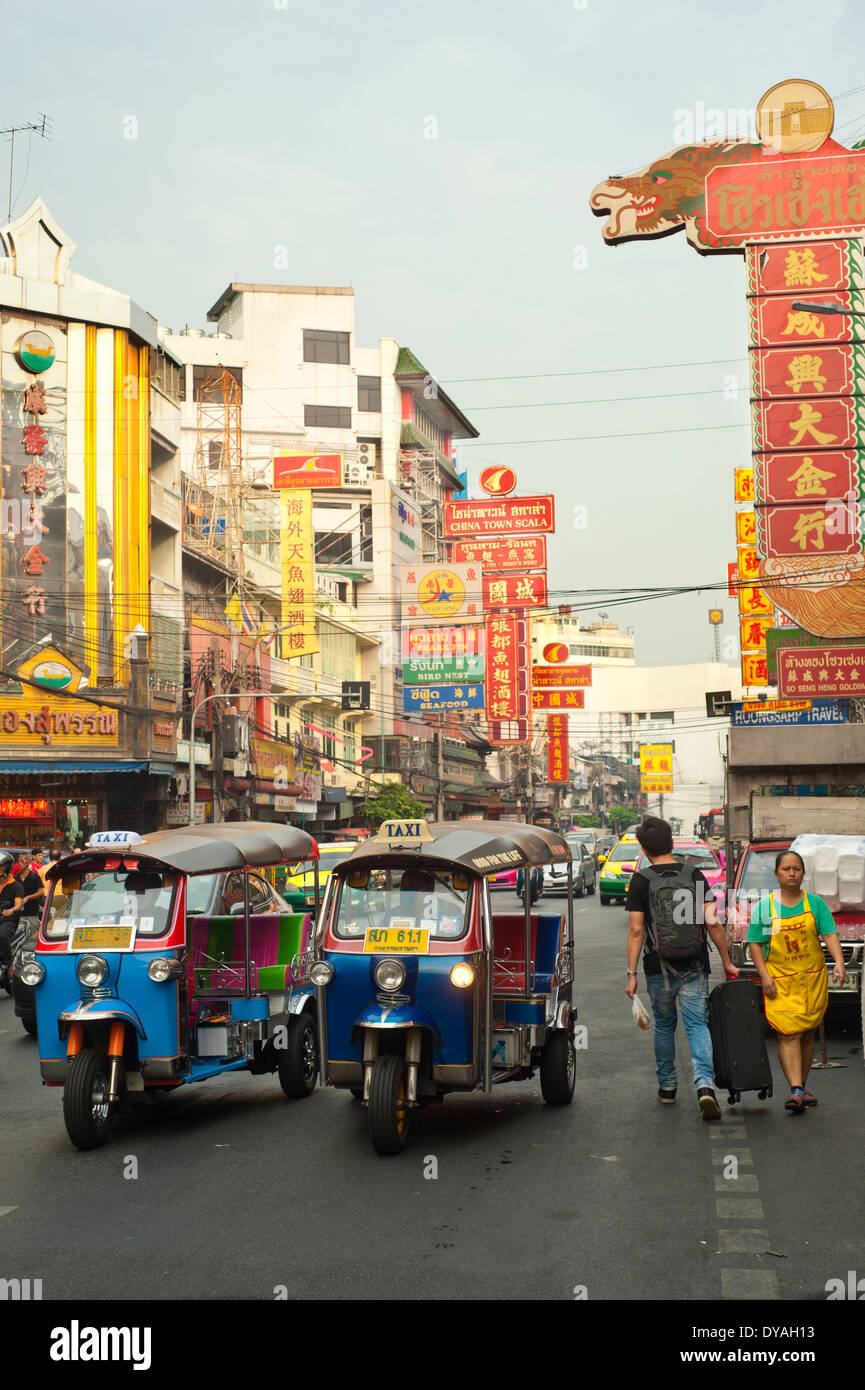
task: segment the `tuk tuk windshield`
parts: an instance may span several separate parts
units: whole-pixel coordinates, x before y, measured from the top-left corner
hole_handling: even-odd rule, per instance
[[[369,928],[396,927],[429,930],[430,939],[451,940],[464,936],[469,926],[469,886],[455,888],[452,874],[445,870],[420,869],[411,866],[403,869],[371,868],[363,871],[367,879],[365,886],[352,886],[348,878],[343,878],[334,928],[336,936],[343,939],[361,939]],[[465,875],[457,875],[465,883]]]
[[[67,877],[55,882],[45,917],[44,935],[49,939],[60,939],[68,936],[71,929],[78,926],[108,925],[135,925],[137,936],[159,937],[170,928],[177,874],[149,868],[145,870],[125,870],[70,873]]]

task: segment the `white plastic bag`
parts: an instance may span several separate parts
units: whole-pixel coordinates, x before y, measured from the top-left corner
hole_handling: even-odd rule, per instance
[[[639,1028],[645,1031],[649,1030],[652,1026],[652,1016],[647,1012],[638,995],[635,994],[632,1001],[633,1005],[632,1009],[633,1017]]]

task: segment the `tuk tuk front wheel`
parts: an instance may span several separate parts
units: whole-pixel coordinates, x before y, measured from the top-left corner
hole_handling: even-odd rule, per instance
[[[94,1049],[84,1049],[75,1056],[70,1066],[63,1096],[63,1112],[67,1132],[73,1144],[83,1151],[103,1146],[112,1128],[114,1107],[109,1099],[109,1075],[106,1055]]]
[[[540,1077],[542,1094],[546,1104],[557,1105],[569,1104],[572,1100],[575,1086],[576,1063],[574,1041],[570,1031],[555,1031],[545,1046],[541,1055]]]
[[[409,1111],[406,1098],[406,1064],[404,1058],[396,1055],[384,1055],[376,1060],[372,1073],[368,1106],[370,1137],[374,1148],[379,1155],[394,1155],[401,1152],[407,1141],[409,1125]]]
[[[289,1024],[286,1047],[278,1052],[278,1062],[277,1066],[280,1083],[285,1096],[289,1098],[306,1098],[314,1091],[318,1072],[318,1050],[315,1023],[310,1014],[304,1013],[292,1018]]]

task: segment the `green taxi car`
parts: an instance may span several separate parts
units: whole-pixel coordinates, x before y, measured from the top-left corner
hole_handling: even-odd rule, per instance
[[[606,906],[615,901],[624,902],[627,895],[630,879],[641,850],[635,835],[626,834],[614,845],[606,859],[600,863],[599,892],[602,906]]]

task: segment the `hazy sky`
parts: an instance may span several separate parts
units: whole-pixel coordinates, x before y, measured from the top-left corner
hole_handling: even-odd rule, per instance
[[[865,134],[865,89],[861,79],[865,8],[835,0],[730,0],[722,9],[680,0],[466,0],[299,3],[293,0],[153,0],[144,8],[88,1],[15,6],[4,0],[1,125],[21,124],[44,108],[53,119],[54,141],[20,139],[16,146],[15,210],[21,212],[38,192],[78,247],[72,268],[125,292],[169,326],[203,325],[206,310],[230,280],[355,286],[358,342],[391,336],[411,347],[482,432],[460,460],[514,465],[523,491],[552,490],[558,498],[558,533],[551,545],[550,587],[557,601],[581,602],[576,590],[719,583],[734,552],[732,469],[749,463],[744,262],[736,256],[700,257],[680,234],[664,240],[606,248],[587,201],[593,185],[611,173],[634,172],[682,142],[682,123],[704,111],[752,109],[767,87],[787,77],[812,78],[837,98],[835,138],[846,144]],[[719,595],[710,593],[605,609],[636,631],[638,661],[651,664],[707,659],[712,648],[705,612]],[[724,597],[725,633],[735,632],[733,601]],[[275,248],[287,247],[288,270],[274,270]],[[8,181],[8,149],[0,149],[0,190]],[[740,382],[738,400],[721,394],[730,375]],[[574,506],[587,508],[588,527],[574,529]]]

